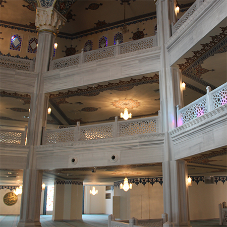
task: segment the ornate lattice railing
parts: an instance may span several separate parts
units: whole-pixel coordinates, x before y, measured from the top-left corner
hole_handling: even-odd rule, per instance
[[[184,14],[172,27],[172,32],[173,34],[187,21],[190,16],[191,18],[192,13],[193,15],[194,13],[201,5],[205,0],[196,0],[194,3]]]
[[[97,124],[86,126],[80,126],[79,122],[76,126],[71,126],[67,128],[52,130],[48,130],[44,131],[43,137],[42,144],[52,144],[70,142],[82,141],[91,140],[111,138],[128,136],[141,135],[150,133],[154,133],[158,132],[158,117],[153,117],[149,118],[143,118],[134,120],[124,121],[117,121],[116,117],[115,122],[109,123]]]
[[[145,118],[141,119],[131,120],[120,122],[119,123],[118,129],[119,131],[119,136],[121,137],[128,136],[139,135],[149,133],[153,133],[158,132],[158,117],[155,117],[151,118]]]
[[[42,144],[53,144],[65,142],[72,142],[76,141],[76,140],[78,136],[78,128],[76,127],[69,127],[71,128],[66,128],[55,130],[48,130],[44,131],[43,140]]]
[[[12,69],[27,71],[34,71],[34,61],[32,60],[16,58],[17,57],[0,56],[0,67]]]
[[[64,68],[81,64],[98,60],[108,58],[114,57],[120,54],[124,54],[150,48],[157,46],[156,36],[153,36],[149,37],[125,43],[98,49],[86,52],[83,52],[83,51],[79,54],[74,55],[54,60],[51,61],[50,66],[50,70],[52,70]]]
[[[0,143],[2,144],[6,144],[21,145],[25,145],[25,131],[13,130],[0,130]]]
[[[84,53],[84,62],[89,62],[101,59],[112,57],[114,57],[115,53],[115,47],[113,46],[109,46],[111,47],[107,47],[96,50],[90,51]]]
[[[209,112],[223,105],[227,104],[227,83],[223,84],[223,85],[212,91],[208,85],[207,90],[207,94],[198,99],[181,109],[180,110],[178,105],[177,109],[177,125],[180,126],[184,124]]]
[[[145,38],[129,42],[119,45],[120,47],[120,54],[123,54],[145,49],[152,48],[154,46],[156,46],[156,36],[152,36],[152,37]]]
[[[80,60],[80,54],[76,54],[78,55],[74,55],[58,59],[57,59],[53,61],[51,61],[50,68],[52,70],[57,69],[64,68],[76,65],[78,65]]]

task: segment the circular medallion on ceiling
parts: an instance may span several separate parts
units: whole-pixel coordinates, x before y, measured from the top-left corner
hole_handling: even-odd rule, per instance
[[[121,99],[117,100],[116,99],[113,103],[112,101],[112,105],[117,108],[123,109],[126,108],[130,109],[137,108],[139,105],[140,107],[140,102],[136,101],[138,100],[128,99]]]
[[[86,108],[82,108],[81,111],[88,112],[94,112],[98,110],[98,108],[92,107],[84,107]]]

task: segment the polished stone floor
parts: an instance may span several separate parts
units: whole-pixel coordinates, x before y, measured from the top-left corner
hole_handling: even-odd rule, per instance
[[[108,215],[88,215],[84,214],[82,218],[84,220],[78,221],[66,221],[62,222],[58,221],[53,222],[52,220],[52,216],[50,215],[41,215],[40,218],[41,223],[42,227],[103,227],[107,227],[107,225]],[[15,216],[9,215],[10,216],[0,215],[0,226],[3,227],[16,227],[19,220],[19,216]],[[218,223],[218,219],[213,219],[213,220],[193,221],[191,221],[191,226],[194,227],[221,227]]]

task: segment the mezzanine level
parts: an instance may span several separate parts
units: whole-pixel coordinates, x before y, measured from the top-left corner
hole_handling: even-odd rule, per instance
[[[165,141],[165,135],[159,131],[161,122],[160,117],[155,117],[135,119],[125,121],[120,121],[116,118],[114,122],[99,124],[80,126],[79,121],[76,126],[69,126],[65,128],[44,131],[43,136],[43,145],[36,147],[37,165],[38,169],[44,169],[48,166],[50,168],[66,168],[107,165],[119,165],[139,163],[154,163],[163,161],[163,148]],[[226,145],[227,117],[227,82],[213,91],[207,88],[208,93],[192,103],[177,111],[178,127],[169,132],[174,152],[174,159],[178,159]],[[18,132],[1,131],[1,141],[2,147],[1,156],[8,156],[7,151],[16,150],[20,151],[27,150],[27,146],[23,146],[25,137],[22,131],[15,141],[15,132],[18,136]],[[10,152],[10,158],[12,155],[21,156]],[[8,167],[10,166],[9,162],[6,162]]]

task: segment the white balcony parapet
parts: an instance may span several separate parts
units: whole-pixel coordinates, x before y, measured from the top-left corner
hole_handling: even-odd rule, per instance
[[[194,3],[184,14],[172,27],[172,34],[173,34],[187,21],[190,16],[191,18],[192,13],[193,15],[195,11],[202,5],[205,0],[196,0]]]
[[[2,130],[1,128],[0,133],[0,144],[4,144],[21,145],[25,145],[25,138],[26,134],[25,131],[15,130]]]
[[[157,46],[156,36],[152,36],[150,37],[149,37],[121,44],[119,44],[99,49],[86,52],[81,51],[81,53],[79,54],[74,55],[54,60],[51,61],[50,66],[50,70],[52,70],[64,68],[77,65],[94,61],[102,59],[111,58],[113,58],[119,55],[146,49],[151,48],[155,46]]]
[[[138,219],[134,218],[127,220],[115,220],[115,217],[113,215],[109,215],[108,218],[108,227],[137,227],[144,226],[155,227],[159,227],[163,226],[164,219]]]
[[[219,87],[212,91],[208,85],[207,90],[207,94],[201,97],[183,108],[179,109],[181,108],[177,105],[177,125],[178,127],[186,123],[203,115],[219,107],[227,104],[227,82]]]
[[[92,140],[112,138],[129,136],[142,135],[152,133],[159,133],[158,127],[159,117],[152,117],[148,118],[135,119],[126,121],[117,121],[116,117],[115,122],[91,125],[87,126],[80,126],[79,123],[75,126],[70,126],[67,128],[52,130],[48,130],[44,131],[43,138],[43,145],[50,144],[55,144],[59,143],[72,142]]]
[[[155,46],[157,46],[157,36],[152,36],[150,37],[149,37],[141,39],[128,42],[120,44],[119,46],[120,48],[120,54],[124,54],[140,50],[142,50],[154,47]]]
[[[0,67],[5,68],[20,70],[27,71],[34,71],[34,68],[35,64],[33,60],[24,59],[13,57],[4,56],[0,56]]]

